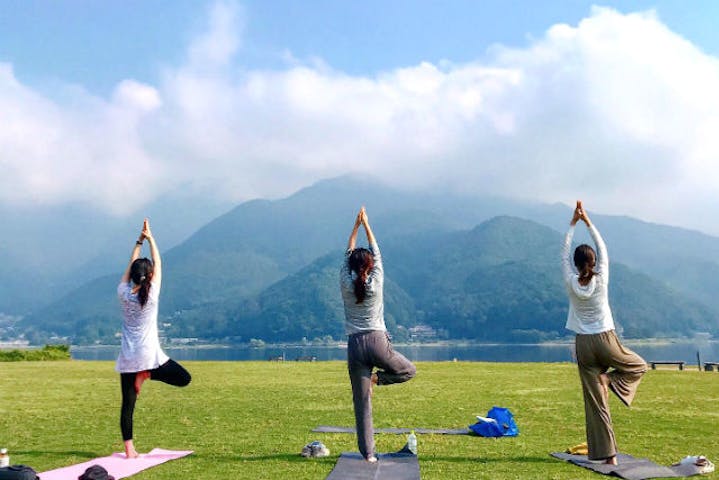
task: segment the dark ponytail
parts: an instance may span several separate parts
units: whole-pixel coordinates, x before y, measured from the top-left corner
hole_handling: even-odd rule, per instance
[[[138,299],[141,307],[144,307],[148,300],[151,283],[154,267],[152,261],[147,258],[139,258],[134,261],[131,267],[130,276],[134,284],[139,286],[138,295]]]
[[[354,287],[354,291],[356,298],[356,303],[358,304],[363,302],[366,296],[366,282],[370,272],[374,265],[373,257],[370,251],[364,248],[357,248],[351,252],[348,261],[349,267],[351,271],[355,272]]]
[[[574,256],[574,263],[579,273],[579,278],[580,284],[586,285],[593,277],[596,273],[593,269],[596,263],[596,254],[594,250],[590,245],[582,244],[575,249]]]

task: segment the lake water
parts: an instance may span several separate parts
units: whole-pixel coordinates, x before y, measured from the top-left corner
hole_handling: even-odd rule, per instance
[[[462,361],[521,362],[573,362],[573,345],[563,344],[544,345],[506,344],[482,345],[433,346],[427,345],[399,345],[394,347],[412,361],[451,361],[455,359]],[[346,349],[341,347],[315,346],[272,346],[264,348],[234,347],[200,347],[164,348],[168,355],[177,360],[230,361],[264,360],[283,355],[286,360],[295,360],[300,357],[315,356],[319,361],[334,360],[346,360]],[[624,343],[648,361],[683,361],[696,366],[698,350],[702,361],[719,361],[719,342],[704,341],[696,343],[687,342],[666,344],[636,344],[629,341]],[[117,358],[119,347],[71,347],[72,358],[82,360],[113,360]]]

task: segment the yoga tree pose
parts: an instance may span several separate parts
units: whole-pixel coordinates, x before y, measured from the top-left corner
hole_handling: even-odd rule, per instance
[[[352,390],[359,450],[367,461],[376,463],[371,398],[374,385],[385,385],[404,382],[414,377],[417,368],[406,358],[393,350],[384,321],[383,283],[384,279],[382,260],[376,240],[371,230],[365,209],[362,207],[357,215],[353,229],[349,239],[345,258],[340,273],[340,287],[344,305],[345,319],[345,331],[348,336],[348,367]],[[359,226],[363,226],[368,240],[369,249],[355,247]],[[379,369],[373,373],[374,366]]]
[[[587,442],[590,460],[603,460],[607,463],[616,465],[616,443],[608,403],[608,393],[610,389],[627,407],[631,404],[642,376],[646,371],[646,362],[638,355],[622,345],[614,331],[614,323],[608,300],[609,262],[605,244],[598,231],[591,222],[580,201],[578,201],[564,242],[562,254],[563,277],[569,300],[569,309],[566,327],[576,333],[575,342],[577,361],[583,391]],[[569,257],[575,226],[580,220],[585,223],[598,251],[583,243],[574,250],[573,260],[576,272],[572,270]]]
[[[148,379],[160,381],[175,386],[187,386],[191,380],[190,374],[180,365],[168,357],[163,351],[159,342],[157,322],[162,273],[161,257],[146,218],[141,233],[132,251],[130,261],[117,289],[117,293],[122,307],[123,317],[121,349],[116,365],[116,371],[120,372],[121,380],[122,402],[120,424],[127,458],[137,458],[138,454],[133,443],[133,416],[136,401],[144,381]],[[139,257],[142,245],[146,239],[149,243],[152,260]]]

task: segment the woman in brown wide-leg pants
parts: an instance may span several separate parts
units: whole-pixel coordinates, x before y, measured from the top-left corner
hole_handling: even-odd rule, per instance
[[[593,460],[614,458],[616,454],[616,445],[608,403],[607,386],[625,405],[630,406],[642,376],[646,371],[646,363],[639,355],[621,345],[614,331],[610,330],[602,333],[584,335],[579,333],[576,337],[577,358],[584,397],[586,427],[589,458]]]
[[[646,371],[646,362],[638,355],[621,344],[614,330],[614,323],[608,299],[609,265],[606,247],[601,236],[582,208],[581,202],[578,202],[563,246],[562,259],[564,279],[570,302],[566,327],[577,333],[575,342],[577,359],[584,400],[587,442],[590,460],[603,460],[610,464],[616,464],[616,444],[608,402],[608,394],[610,390],[627,406],[631,405],[642,376]],[[580,219],[586,224],[597,248],[597,253],[588,245],[581,245],[576,248],[573,258],[577,273],[572,272],[569,256],[575,225]]]

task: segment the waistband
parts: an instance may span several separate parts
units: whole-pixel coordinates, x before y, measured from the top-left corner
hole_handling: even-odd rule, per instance
[[[611,330],[607,330],[600,332],[589,334],[576,333],[575,337],[581,337],[585,338],[595,336],[600,336],[615,335],[616,337],[616,333],[614,329],[609,329]]]
[[[378,333],[387,334],[388,334],[388,330],[368,330],[364,331],[348,335],[348,339],[358,338],[370,334]]]

